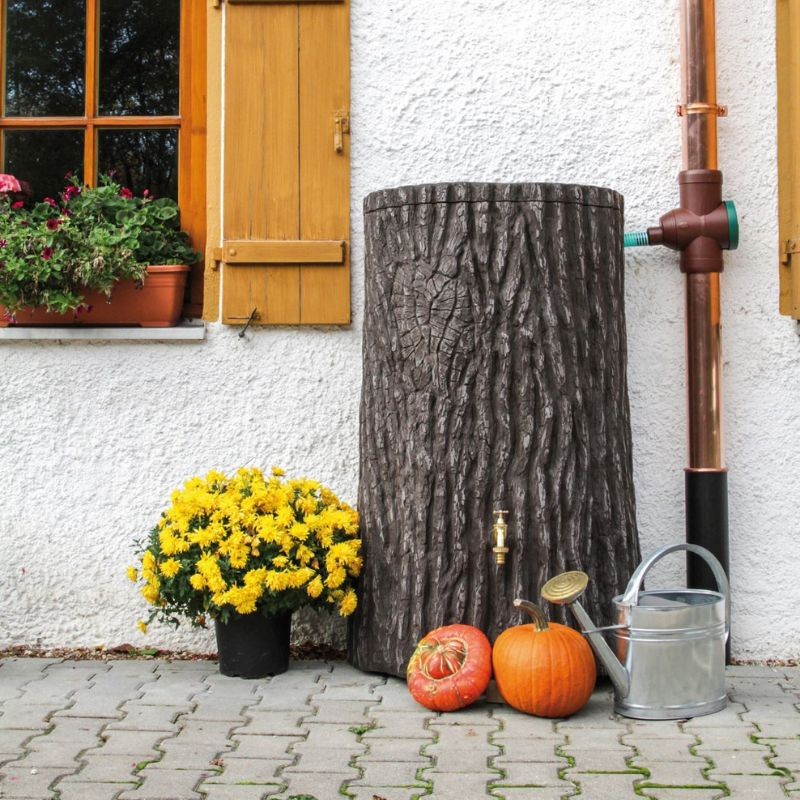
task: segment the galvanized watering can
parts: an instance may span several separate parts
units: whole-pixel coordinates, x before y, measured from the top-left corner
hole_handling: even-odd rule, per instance
[[[541,590],[542,597],[552,603],[568,605],[615,686],[615,711],[623,716],[640,719],[683,719],[717,712],[726,706],[725,671],[725,648],[730,626],[730,602],[728,581],[720,562],[704,547],[683,543],[663,547],[652,553],[635,569],[624,594],[613,598],[616,624],[598,629],[577,600],[588,584],[588,576],[581,572],[568,572],[549,580]],[[662,557],[679,550],[688,550],[704,558],[715,577],[719,591],[684,589],[640,591],[646,573]],[[613,631],[614,651],[608,646],[602,631]]]

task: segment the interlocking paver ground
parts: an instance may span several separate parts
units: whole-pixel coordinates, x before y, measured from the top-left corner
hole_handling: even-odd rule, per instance
[[[584,711],[568,720],[536,719],[504,706],[482,702],[466,711],[442,716],[416,705],[399,679],[364,674],[341,662],[296,662],[287,673],[271,679],[247,681],[220,676],[214,663],[143,660],[81,662],[52,659],[7,659],[0,662],[0,797],[18,800],[190,800],[335,800],[344,796],[359,800],[470,800],[481,797],[510,800],[552,800],[556,798],[684,800],[800,798],[800,669],[756,666],[730,668],[728,682],[731,703],[720,714],[673,722],[645,722],[615,717],[609,685],[600,685]]]

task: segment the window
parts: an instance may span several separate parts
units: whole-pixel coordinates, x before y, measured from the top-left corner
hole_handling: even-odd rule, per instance
[[[73,173],[92,186],[101,174],[114,173],[118,181],[140,194],[145,188],[157,196],[168,196],[179,201],[183,226],[191,236],[194,247],[203,254],[205,242],[205,0],[0,0],[3,82],[0,134],[3,170],[29,183],[35,199],[56,195],[63,187],[65,174]],[[188,313],[199,314],[202,301],[202,263],[195,266],[189,289]]]

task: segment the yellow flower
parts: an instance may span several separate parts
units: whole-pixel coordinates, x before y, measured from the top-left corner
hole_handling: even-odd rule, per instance
[[[306,589],[307,595],[313,599],[318,598],[321,594],[323,590],[323,585],[321,577],[318,575],[309,583]]]
[[[355,591],[352,589],[348,589],[341,600],[339,606],[339,614],[343,617],[349,616],[357,608],[357,599]]]
[[[206,580],[201,574],[195,573],[189,579],[190,584],[195,590],[200,591],[204,589],[207,585]]]
[[[141,593],[145,600],[151,604],[156,604],[159,598],[159,584],[157,580],[154,583],[152,582],[141,588]]]
[[[278,556],[273,558],[272,562],[275,567],[282,569],[286,568],[288,564],[288,558],[285,556]]]
[[[285,470],[282,469],[276,466],[273,466],[271,470],[271,474],[276,477],[282,477],[286,475]]]
[[[338,567],[329,574],[325,582],[326,586],[330,589],[338,589],[344,582],[346,578],[346,572],[344,568]]]
[[[174,577],[180,570],[181,566],[180,562],[171,558],[161,563],[159,568],[161,572],[165,577],[170,578]]]
[[[136,583],[138,579],[138,573],[136,567],[131,566],[126,569],[126,576],[131,582]]]
[[[138,628],[142,634],[146,634],[147,632],[148,627],[146,622],[142,620],[138,620],[136,624]]]

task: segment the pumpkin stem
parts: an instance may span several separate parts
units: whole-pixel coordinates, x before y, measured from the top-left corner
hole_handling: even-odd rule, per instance
[[[529,614],[537,631],[542,632],[548,630],[549,625],[540,607],[534,603],[524,599],[518,598],[513,601],[514,607],[523,610]]]

